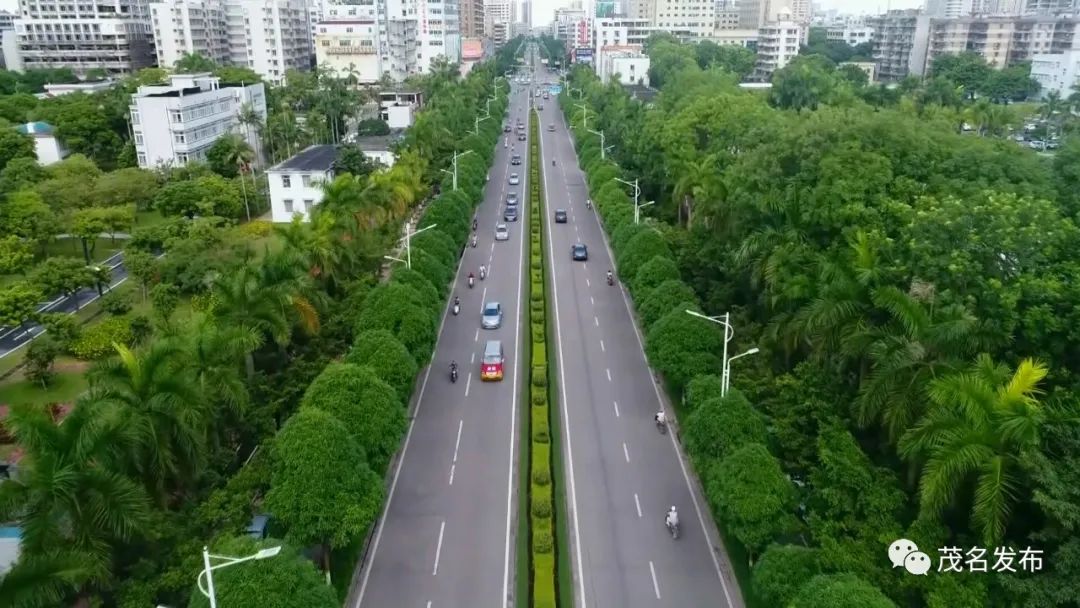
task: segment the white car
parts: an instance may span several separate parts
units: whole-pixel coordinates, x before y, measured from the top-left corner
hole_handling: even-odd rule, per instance
[[[508,180],[509,185],[519,185],[520,181],[519,177],[517,173],[511,173]]]
[[[509,230],[507,224],[503,223],[498,223],[495,228],[495,241],[505,241],[509,240]]]

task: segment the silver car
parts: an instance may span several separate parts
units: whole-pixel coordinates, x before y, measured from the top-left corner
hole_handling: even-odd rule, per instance
[[[508,181],[509,185],[519,185],[520,181],[518,173],[513,173],[509,175]]]
[[[509,230],[507,224],[503,223],[498,223],[495,228],[495,241],[509,241]]]
[[[489,302],[484,305],[482,320],[482,329],[497,329],[501,326],[502,318],[502,312],[501,305],[497,302]]]

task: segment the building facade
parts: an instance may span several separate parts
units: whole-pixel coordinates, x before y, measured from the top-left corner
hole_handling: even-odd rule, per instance
[[[250,68],[268,81],[280,83],[288,69],[308,70],[313,62],[308,10],[304,0],[164,0],[155,2],[149,7],[155,36],[158,65],[171,68],[184,54],[195,54],[212,59],[219,64]]]
[[[91,70],[101,69],[111,74],[128,74],[153,64],[155,59],[153,50],[148,6],[146,0],[98,0],[92,3],[68,2],[61,0],[37,0],[32,2],[20,1],[20,13],[14,24],[20,59],[24,69],[69,68],[82,76]]]
[[[380,51],[389,47],[381,42],[379,23],[372,18],[355,18],[350,20],[344,19],[318,22],[315,41],[316,65],[321,68],[329,68],[339,77],[353,77],[358,83],[369,84],[380,81],[385,68]]]
[[[143,168],[183,165],[190,161],[205,159],[207,150],[226,133],[233,132],[243,134],[255,151],[259,149],[256,131],[241,124],[240,115],[245,108],[250,108],[265,121],[266,115],[266,98],[264,84],[258,83],[243,86],[224,84],[208,73],[171,75],[169,84],[142,86],[133,94],[129,110],[138,165]]]
[[[485,31],[489,37],[498,45],[505,44],[511,37],[511,25],[513,21],[512,0],[486,0],[484,5]]]
[[[846,22],[829,25],[826,30],[826,36],[828,41],[843,42],[851,46],[856,46],[860,44],[872,42],[874,34],[874,28],[861,20],[851,20]]]
[[[793,15],[786,10],[780,12],[776,21],[768,23],[760,28],[757,44],[757,62],[755,66],[755,79],[762,81],[769,81],[775,71],[783,68],[797,55],[802,45],[806,43],[808,32],[807,26],[795,20]]]
[[[649,57],[639,52],[627,51],[615,51],[606,53],[601,57],[601,62],[597,64],[597,71],[602,83],[606,85],[615,77],[620,84],[627,85],[634,85],[649,86],[648,72],[650,65]]]
[[[1037,54],[1033,57],[1031,65],[1031,77],[1040,84],[1040,98],[1053,91],[1065,99],[1071,95],[1080,75],[1080,50],[1069,50],[1062,53],[1053,53]]]
[[[485,6],[483,0],[460,0],[461,16],[461,36],[464,38],[483,38],[485,35]]]
[[[891,10],[883,15],[868,19],[868,24],[874,29],[873,54],[876,63],[878,79],[884,82],[897,82],[911,75],[921,76],[926,64],[926,56],[928,51],[931,19],[916,9]]]

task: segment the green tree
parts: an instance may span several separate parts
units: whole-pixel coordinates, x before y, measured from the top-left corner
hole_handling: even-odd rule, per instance
[[[11,161],[18,158],[36,158],[34,143],[30,137],[10,128],[0,130],[0,171]]]
[[[23,554],[0,579],[0,597],[4,597],[11,608],[40,608],[62,604],[71,594],[90,581],[105,578],[105,573],[89,554],[68,549],[59,549],[37,554]]]
[[[895,604],[879,590],[860,578],[850,574],[821,574],[814,577],[802,587],[790,603],[788,608],[896,608]]]
[[[346,363],[332,363],[308,387],[301,402],[302,406],[316,408],[332,414],[345,424],[357,445],[363,449],[372,470],[379,474],[384,473],[405,432],[407,425],[405,410],[397,393],[370,368]]]
[[[32,382],[39,383],[46,389],[53,376],[53,365],[56,359],[62,352],[61,345],[52,336],[46,335],[40,337],[32,342],[27,349],[24,360],[25,361],[24,376]]]
[[[801,111],[805,109],[816,110],[819,104],[827,103],[838,85],[832,66],[819,56],[809,55],[795,58],[786,66],[773,74],[772,79],[771,101],[776,107]]]
[[[25,452],[19,466],[20,474],[0,485],[0,519],[17,524],[22,530],[21,551],[24,558],[44,557],[57,550],[72,550],[87,554],[86,560],[80,559],[80,572],[71,574],[67,580],[80,587],[80,595],[93,575],[107,570],[111,561],[111,549],[118,543],[134,538],[145,530],[149,520],[148,501],[140,487],[108,466],[124,439],[123,423],[115,413],[86,401],[79,401],[60,425],[56,424],[47,408],[13,403],[4,424]]]
[[[45,172],[35,158],[19,157],[11,160],[0,172],[0,192],[11,193],[31,189],[44,178]]]
[[[3,220],[6,231],[11,234],[35,242],[43,249],[45,244],[59,231],[58,222],[54,213],[42,200],[41,196],[34,191],[24,190],[8,195],[3,207]]]
[[[772,544],[767,547],[754,567],[752,573],[752,583],[754,595],[767,606],[786,606],[804,584],[821,572],[820,557],[816,549],[795,545],[782,545]]]
[[[0,290],[0,327],[19,327],[35,313],[42,299],[42,292],[32,284],[24,281],[10,284]]]
[[[706,494],[723,521],[726,529],[748,549],[751,561],[772,541],[797,529],[797,522],[793,515],[795,504],[795,492],[791,481],[784,475],[776,458],[762,444],[745,444],[707,470],[705,482]]]
[[[1040,442],[1040,428],[1046,420],[1046,414],[1037,399],[1041,392],[1039,385],[1049,372],[1044,364],[1024,359],[1011,374],[1007,366],[996,364],[988,355],[981,355],[969,371],[946,375],[930,383],[928,394],[934,407],[902,438],[898,449],[904,458],[922,464],[920,483],[920,505],[927,513],[937,515],[960,500],[962,483],[974,483],[970,521],[986,546],[996,545],[1004,537],[1010,514],[1020,495],[1022,483],[1022,457],[1027,451],[1036,449]]]
[[[647,332],[645,347],[650,363],[663,374],[669,386],[679,393],[688,381],[696,375],[708,373],[720,367],[720,362],[715,353],[720,351],[722,336],[713,323],[690,316],[681,306],[659,319]]]
[[[356,331],[384,329],[390,331],[396,339],[406,346],[416,362],[427,362],[435,340],[436,322],[433,312],[424,306],[421,296],[413,289],[405,285],[391,282],[383,284],[373,289],[366,298],[356,324]]]
[[[159,319],[168,320],[179,304],[180,296],[179,288],[175,285],[167,283],[159,283],[150,290],[151,303],[154,311],[158,316]]]
[[[175,62],[173,69],[178,73],[189,73],[212,72],[218,67],[214,61],[201,55],[193,53],[186,53]]]
[[[74,299],[77,311],[80,307],[78,293],[82,288],[94,285],[95,279],[93,272],[81,262],[71,258],[61,257],[47,258],[32,270],[29,276],[29,282],[46,294],[60,294]]]
[[[207,151],[207,161],[214,172],[226,178],[231,179],[236,177],[246,170],[255,157],[253,149],[240,134],[230,133],[219,138]]]
[[[362,536],[376,520],[383,497],[383,481],[368,467],[361,449],[354,442],[346,426],[331,414],[314,408],[303,408],[293,415],[277,435],[273,444],[274,461],[271,488],[265,499],[266,506],[288,528],[288,536],[301,546],[317,543],[324,546],[324,571],[330,572],[328,547],[343,547]]]
[[[732,390],[723,397],[715,396],[706,399],[696,406],[687,418],[683,431],[683,437],[688,453],[705,463],[708,459],[718,459],[723,458],[747,444],[766,443],[768,435],[765,421],[740,391]]]
[[[0,274],[26,273],[33,259],[33,255],[27,242],[15,236],[7,236],[0,238]]]
[[[211,415],[203,398],[186,373],[182,350],[172,343],[157,341],[144,350],[133,351],[120,344],[113,344],[118,356],[98,364],[87,373],[90,386],[88,398],[104,406],[116,409],[124,419],[130,434],[130,441],[125,443],[125,463],[132,474],[141,480],[149,493],[164,502],[170,492],[187,490],[205,465],[205,429]]]
[[[86,265],[92,264],[92,257],[98,237],[105,232],[108,227],[101,208],[89,208],[75,211],[70,217],[69,232],[81,240]]]
[[[418,369],[416,364],[407,348],[388,330],[368,330],[357,335],[352,348],[346,357],[347,362],[355,365],[368,367],[395,389],[399,400],[404,402],[409,398]]]
[[[145,301],[150,287],[159,277],[159,271],[157,259],[151,254],[146,252],[134,250],[124,252],[124,265],[128,272],[132,276],[137,280],[141,290],[143,300]]]
[[[115,170],[101,175],[94,184],[94,199],[99,206],[110,207],[133,205],[140,210],[147,210],[159,188],[158,178],[152,172],[134,167]]]
[[[238,608],[332,608],[340,604],[334,592],[334,588],[328,585],[311,562],[303,554],[286,544],[274,558],[258,560],[237,568],[230,568],[215,572],[214,577],[216,598],[220,605]],[[252,555],[262,549],[280,545],[279,541],[271,539],[257,541],[246,537],[234,537],[217,541],[211,549],[211,553],[235,556]],[[209,601],[201,592],[193,590],[187,608],[209,608]]]

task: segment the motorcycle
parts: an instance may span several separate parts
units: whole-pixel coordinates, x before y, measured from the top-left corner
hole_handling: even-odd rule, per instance
[[[468,278],[468,286],[470,289],[473,288],[474,284],[474,277],[470,275]]]
[[[607,283],[610,287],[614,285],[614,280],[613,275],[609,273],[607,276]]]
[[[591,209],[591,199],[587,199],[586,204],[587,209]]]
[[[678,522],[673,522],[669,519],[666,519],[665,524],[667,528],[673,539],[677,539],[679,536],[679,526]]]
[[[476,235],[473,235],[471,243],[471,247],[475,248],[477,247],[478,239]]]
[[[666,421],[662,421],[658,419],[654,421],[660,434],[662,435],[666,434],[667,430],[667,426]]]
[[[452,309],[453,315],[457,316],[458,315],[460,311],[460,307],[458,303],[454,303]]]
[[[556,160],[554,159],[552,159],[552,165],[555,166],[556,164]]]
[[[480,280],[484,280],[486,276],[486,271],[485,267],[481,266],[479,272],[479,276]]]
[[[458,376],[458,372],[456,367],[451,367],[450,370],[450,378],[452,383],[456,383],[457,378]]]

